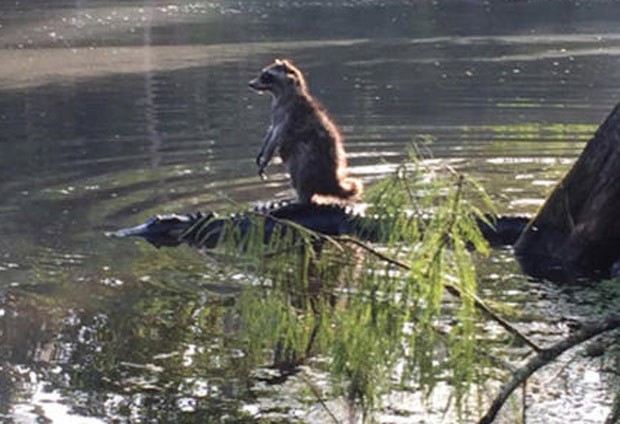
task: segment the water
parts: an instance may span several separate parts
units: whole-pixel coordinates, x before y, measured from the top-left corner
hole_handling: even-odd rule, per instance
[[[145,244],[103,238],[104,231],[138,223],[154,213],[220,209],[231,201],[246,203],[290,196],[282,166],[272,164],[266,184],[257,177],[254,160],[269,119],[268,98],[251,92],[245,83],[275,57],[291,58],[305,71],[314,94],[321,99],[344,133],[352,172],[370,183],[402,159],[405,147],[414,140],[433,140],[432,153],[479,179],[504,213],[533,213],[616,102],[620,91],[620,10],[614,2],[423,2],[359,0],[336,2],[190,2],[64,1],[11,2],[0,9],[0,361],[0,422],[215,422],[245,419],[258,411],[268,416],[322,422],[322,409],[293,389],[251,388],[250,366],[238,349],[236,321],[228,305],[245,283],[209,273],[204,258],[190,249],[156,250]],[[555,288],[524,280],[507,252],[499,252],[484,266],[484,294],[528,310],[524,321],[545,319],[541,339],[559,337],[565,330],[565,317],[579,319],[590,313],[574,306],[577,295],[555,294]],[[569,379],[573,391],[554,397],[541,388],[527,422],[568,422],[562,412],[568,407],[575,413],[570,422],[602,422],[611,400],[594,365],[577,361],[567,369],[590,377]],[[381,415],[386,423],[423,419],[414,409]]]

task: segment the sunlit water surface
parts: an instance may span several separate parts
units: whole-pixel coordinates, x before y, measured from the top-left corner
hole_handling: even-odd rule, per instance
[[[275,57],[290,57],[302,67],[316,96],[320,98],[344,132],[351,170],[369,184],[395,167],[412,141],[431,141],[432,154],[480,180],[504,214],[534,213],[618,99],[620,88],[620,9],[612,2],[426,2],[358,0],[339,2],[149,2],[138,7],[129,2],[54,1],[16,2],[0,11],[0,421],[9,423],[194,422],[231,422],[261,416],[274,420],[324,422],[330,417],[295,378],[282,387],[264,387],[253,382],[239,346],[231,302],[246,282],[214,274],[203,256],[189,249],[157,250],[143,242],[105,239],[103,231],[135,224],[156,213],[220,209],[232,201],[245,204],[290,196],[282,166],[271,165],[267,183],[259,179],[253,162],[269,119],[268,98],[249,91],[245,83]],[[544,345],[566,334],[568,321],[596,317],[593,308],[605,295],[564,290],[522,277],[508,250],[481,263],[482,295],[506,302],[520,312],[510,317]],[[569,361],[531,380],[528,423],[601,423],[608,412],[612,395],[599,368],[606,362]],[[395,391],[378,420],[386,422],[437,422],[446,404],[439,399],[432,415],[424,415],[416,394]],[[343,412],[337,400],[331,408]]]

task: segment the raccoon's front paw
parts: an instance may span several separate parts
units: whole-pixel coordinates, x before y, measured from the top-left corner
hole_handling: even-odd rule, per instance
[[[265,161],[261,154],[256,159],[256,163],[258,167],[258,174],[262,180],[266,180],[267,178],[265,171],[265,169],[267,165],[267,161]]]
[[[265,167],[266,169],[267,164],[267,160],[265,158],[262,154],[259,154],[256,158],[256,163],[259,168],[260,171],[263,171]]]

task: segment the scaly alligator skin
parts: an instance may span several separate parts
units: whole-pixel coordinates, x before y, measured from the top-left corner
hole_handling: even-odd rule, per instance
[[[140,237],[157,247],[166,246],[176,246],[184,243],[197,248],[211,249],[216,247],[225,224],[231,222],[239,229],[241,235],[245,234],[257,220],[249,218],[252,215],[264,220],[264,238],[267,243],[274,230],[280,225],[280,221],[284,219],[318,233],[330,236],[353,235],[363,240],[379,241],[381,232],[385,230],[386,221],[378,217],[369,217],[355,212],[354,208],[335,205],[319,205],[282,202],[257,205],[249,211],[226,218],[222,218],[211,212],[206,213],[157,215],[148,219],[144,224],[112,232],[105,234],[111,237]],[[494,228],[478,219],[479,229],[492,247],[513,245],[530,219],[522,216],[490,218],[489,220],[495,223]]]

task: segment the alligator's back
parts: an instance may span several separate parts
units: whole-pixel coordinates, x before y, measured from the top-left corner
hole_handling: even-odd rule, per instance
[[[260,204],[247,211],[222,218],[211,212],[205,213],[160,215],[149,218],[144,224],[108,233],[111,237],[141,237],[157,247],[164,246],[175,246],[185,243],[194,247],[210,249],[216,247],[226,225],[233,225],[242,237],[256,224],[264,225],[265,242],[269,241],[275,228],[287,228],[291,231],[295,231],[293,227],[285,225],[286,220],[317,233],[331,236],[352,235],[364,240],[381,241],[381,234],[385,234],[387,218],[366,216],[350,207],[335,205],[302,204],[287,202]],[[486,221],[494,224],[489,225],[483,220],[477,220],[480,230],[491,246],[511,245],[515,242],[530,219],[523,216],[514,216],[494,217],[488,216]]]

